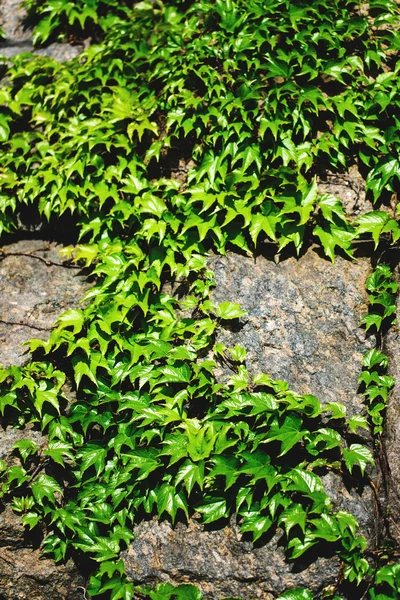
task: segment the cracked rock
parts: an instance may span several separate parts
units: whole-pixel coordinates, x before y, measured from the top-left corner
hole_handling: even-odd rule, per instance
[[[4,256],[0,256],[0,363],[4,366],[24,364],[28,359],[26,351],[20,344],[33,337],[44,340],[48,339],[51,328],[57,317],[67,310],[76,307],[83,296],[87,286],[78,269],[62,266],[62,259],[59,253],[60,246],[39,240],[23,240],[3,247]]]

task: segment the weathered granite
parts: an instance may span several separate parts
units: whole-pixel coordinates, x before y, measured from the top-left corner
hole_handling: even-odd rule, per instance
[[[223,330],[219,335],[219,339],[229,346],[240,344],[247,348],[247,366],[251,373],[265,372],[278,379],[286,380],[295,392],[315,394],[323,402],[339,401],[346,405],[349,414],[365,412],[362,396],[357,393],[357,380],[360,373],[362,356],[373,344],[373,340],[366,339],[365,333],[359,326],[360,320],[367,311],[367,298],[364,290],[366,278],[370,271],[369,260],[361,259],[356,263],[337,257],[333,265],[311,248],[300,260],[292,257],[277,264],[260,256],[256,260],[235,254],[211,258],[209,264],[214,269],[217,286],[213,295],[214,301],[219,302],[226,300],[239,303],[249,314],[242,319],[243,327],[238,331]]]
[[[83,277],[78,274],[79,270],[63,262],[59,252],[60,246],[40,240],[24,240],[2,247],[0,254],[0,362],[3,366],[20,365],[27,361],[26,350],[20,344],[30,338],[47,339],[56,318],[65,311],[78,305],[83,296],[86,285]]]
[[[384,435],[384,445],[387,461],[387,472],[385,473],[386,479],[388,498],[388,521],[391,534],[398,544],[400,544],[400,331],[398,325],[394,325],[389,331],[384,340],[384,350],[389,357],[388,373],[395,378],[395,385],[389,397],[388,401],[386,417],[386,425]],[[398,299],[397,316],[398,323],[400,318],[400,302]]]
[[[366,198],[365,181],[361,175],[356,165],[352,165],[347,173],[337,173],[327,172],[319,176],[318,181],[318,189],[320,193],[327,193],[335,196],[340,199],[345,209],[347,215],[354,218],[373,210],[377,208],[371,201]],[[379,209],[385,209],[380,206]]]
[[[316,592],[320,591],[324,586],[334,584],[338,575],[339,559],[333,556],[318,559],[310,564],[302,561],[288,562],[279,543],[279,534],[266,544],[256,548],[240,534],[238,527],[233,518],[229,526],[219,530],[207,531],[193,519],[186,525],[179,522],[174,528],[167,522],[159,523],[154,519],[142,523],[134,529],[136,538],[127,552],[122,553],[128,575],[138,582],[145,584],[154,584],[160,581],[175,584],[192,583],[200,587],[205,598],[215,600],[225,598],[235,598],[271,600],[286,589],[292,587],[307,587]]]
[[[85,47],[84,43],[74,45],[65,43],[53,43],[41,48],[34,48],[32,41],[32,29],[26,28],[24,24],[24,20],[26,16],[26,10],[21,5],[21,0],[0,0],[0,27],[3,31],[6,39],[0,40],[0,56],[11,58],[22,52],[30,52],[38,55],[51,57],[60,62],[71,60],[80,54]]]
[[[366,259],[354,263],[338,258],[334,266],[312,249],[299,259],[291,258],[278,263],[259,256],[256,260],[234,254],[223,257],[210,257],[210,265],[215,269],[217,286],[213,296],[215,301],[228,300],[241,303],[248,313],[238,331],[222,330],[219,337],[228,345],[243,344],[248,350],[247,366],[251,372],[264,371],[275,377],[288,380],[292,388],[301,393],[313,393],[325,401],[341,401],[347,406],[349,414],[364,411],[361,398],[357,393],[357,383],[362,355],[372,345],[359,327],[360,319],[367,309],[364,284],[371,267]],[[124,557],[129,575],[139,582],[150,583],[161,581],[180,583],[191,581],[201,587],[206,597],[214,600],[229,596],[270,600],[288,587],[305,585],[317,592],[324,586],[333,583],[338,573],[338,560],[333,557],[320,558],[309,564],[287,562],[279,545],[280,532],[266,544],[255,546],[240,537],[236,523],[217,531],[205,530],[193,519],[187,525],[179,524],[174,528],[165,522],[159,524],[155,520],[139,524],[135,529],[136,539]],[[82,294],[82,282],[74,270],[54,266],[31,256],[7,256],[0,264],[0,283],[3,287],[3,320],[27,320],[27,324],[48,328],[61,311],[77,303]],[[345,483],[337,476],[328,473],[323,479],[336,508],[351,511],[359,520],[363,533],[372,541],[375,536],[375,506],[370,488],[354,489],[349,481]],[[43,242],[25,242],[4,248],[5,252],[33,252],[46,260],[61,261],[54,246],[43,250]],[[59,570],[69,591],[58,597],[70,599],[78,574],[63,565]],[[48,335],[46,331],[33,331],[28,327],[19,326],[21,336]],[[31,573],[41,572],[42,564],[32,552]],[[49,583],[40,577],[43,593],[37,596],[38,600],[47,600]],[[17,597],[8,592],[0,574],[0,591],[6,600]],[[24,360],[21,355],[11,355],[7,345],[2,345],[1,352],[10,354],[9,362]],[[5,444],[9,449],[14,440],[8,431]],[[20,309],[15,305],[17,294],[21,296]],[[10,337],[7,329],[2,338],[9,343]],[[20,548],[24,547],[20,537],[16,536]]]
[[[77,306],[87,287],[85,280],[74,267],[70,269],[59,254],[59,245],[41,240],[23,240],[2,247],[0,254],[0,361],[4,366],[25,364],[29,358],[21,343],[32,337],[47,339],[56,318],[67,309]],[[39,540],[30,536],[24,529],[18,516],[13,513],[9,506],[0,506],[0,599],[5,600],[82,600],[84,581],[71,561],[57,567],[54,561],[40,557]],[[6,461],[7,466],[19,463],[12,449],[13,444],[20,439],[32,439],[41,447],[45,447],[46,437],[31,427],[21,430],[8,427],[4,430],[0,426],[0,458]]]
[[[7,507],[0,512],[0,598],[7,600],[40,600],[44,599],[59,600],[83,600],[84,596],[85,580],[78,572],[71,560],[61,566],[56,566],[53,560],[42,558],[38,546],[41,540],[27,535],[22,526],[19,517],[13,513],[11,508]]]

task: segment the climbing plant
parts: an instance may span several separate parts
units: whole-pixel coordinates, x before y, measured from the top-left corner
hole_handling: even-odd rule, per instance
[[[386,565],[367,560],[366,543],[352,514],[336,510],[319,477],[327,470],[363,478],[374,453],[355,434],[370,422],[375,438],[382,434],[384,405],[394,381],[385,372],[387,360],[378,346],[364,357],[361,377],[368,414],[349,417],[340,403],[322,405],[315,396],[295,394],[284,382],[247,371],[245,348],[227,348],[217,340],[218,329],[245,315],[239,305],[226,301],[216,306],[212,299],[213,274],[207,265],[207,251],[223,253],[232,248],[250,254],[270,246],[278,256],[318,244],[332,262],[337,253],[352,257],[360,241],[369,244],[372,252],[397,243],[400,236],[396,195],[400,170],[397,113],[400,106],[398,8],[392,0],[372,0],[368,5],[346,1],[288,2],[280,0],[115,3],[111,1],[68,2],[28,0],[27,5],[37,18],[36,43],[58,35],[94,36],[97,42],[68,64],[24,54],[3,63],[0,93],[0,231],[11,234],[25,219],[55,223],[72,215],[78,231],[78,243],[64,250],[65,258],[82,265],[93,283],[80,308],[66,312],[58,319],[48,341],[30,340],[33,363],[0,371],[0,410],[6,422],[18,426],[33,424],[49,436],[44,450],[28,439],[17,443],[20,465],[2,465],[2,491],[27,528],[45,527],[43,550],[59,561],[84,554],[96,564],[87,593],[94,597],[133,599],[135,584],[127,579],[120,553],[131,543],[133,524],[148,513],[173,521],[198,514],[203,523],[222,523],[235,514],[242,532],[257,540],[281,527],[288,558],[294,559],[323,543],[342,558],[338,584],[324,595],[338,598],[343,579],[373,598],[397,598],[398,568],[389,552]],[[372,207],[354,219],[336,196],[319,193],[319,179],[329,172],[344,172],[355,163],[364,176]],[[371,312],[362,319],[367,330],[379,334],[393,322],[397,287],[389,267],[381,264],[368,279]],[[194,586],[165,586],[139,592],[151,598],[201,598]],[[291,590],[281,598],[310,598],[307,590]],[[229,364],[230,374],[220,378],[216,366]],[[70,403],[66,382],[74,388],[77,399]]]

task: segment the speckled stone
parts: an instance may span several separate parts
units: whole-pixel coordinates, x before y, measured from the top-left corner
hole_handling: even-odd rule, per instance
[[[159,523],[155,519],[142,523],[134,529],[136,538],[127,552],[122,553],[128,575],[139,583],[152,584],[162,581],[177,585],[183,583],[192,583],[199,586],[205,597],[214,600],[225,598],[234,598],[272,600],[287,588],[305,586],[316,592],[326,585],[334,583],[338,573],[339,561],[336,557],[319,558],[310,564],[300,561],[293,563],[286,561],[282,549],[279,545],[279,534],[266,544],[256,548],[242,537],[233,518],[230,526],[219,530],[207,531],[193,519],[187,524],[178,523],[174,528],[167,522]]]
[[[27,361],[26,350],[20,344],[31,338],[48,339],[51,328],[57,317],[70,308],[76,307],[83,296],[87,286],[78,269],[65,267],[59,252],[60,246],[39,240],[24,240],[2,247],[4,254],[0,256],[0,363],[4,365],[20,365]]]
[[[386,416],[386,426],[384,434],[384,438],[388,470],[386,474],[388,490],[388,511],[390,531],[395,540],[400,544],[400,330],[398,326],[393,326],[385,337],[384,350],[389,357],[389,364],[388,371],[391,376],[395,378],[395,385],[389,397]],[[397,321],[400,322],[400,302],[398,299],[397,317]]]
[[[25,364],[29,358],[21,343],[32,337],[47,339],[56,318],[66,310],[77,306],[88,286],[78,270],[63,266],[63,260],[59,253],[60,245],[39,240],[23,240],[2,247],[0,257],[0,361],[4,366]],[[41,557],[38,545],[40,541],[25,532],[19,517],[7,506],[0,507],[0,599],[8,600],[82,600],[84,581],[71,561],[57,567],[53,561]],[[0,458],[6,461],[8,466],[20,463],[12,450],[13,443],[21,439],[31,439],[44,449],[47,437],[30,427],[24,430],[0,427]]]
[[[0,0],[0,26],[5,35],[5,39],[0,40],[0,56],[11,58],[22,52],[30,52],[38,55],[51,57],[60,62],[71,60],[80,54],[84,48],[85,43],[73,45],[64,43],[54,43],[44,47],[38,48],[34,48],[32,41],[32,30],[24,27],[24,20],[26,16],[26,11],[21,5],[21,0]]]
[[[18,517],[8,507],[0,513],[0,598],[7,600],[41,600],[45,599],[58,600],[84,600],[83,590],[85,585],[85,579],[79,574],[71,560],[64,565],[57,567],[52,560],[43,558],[38,547],[41,537],[30,538],[26,535]]]
[[[251,373],[264,372],[277,379],[286,380],[295,392],[315,394],[323,402],[339,401],[345,404],[349,414],[365,412],[362,396],[357,393],[357,380],[360,373],[362,356],[372,345],[372,340],[366,339],[364,331],[359,327],[360,319],[367,313],[367,298],[364,290],[366,278],[370,271],[369,261],[365,259],[353,262],[337,257],[334,265],[312,249],[299,259],[292,257],[277,264],[260,256],[256,260],[232,253],[225,257],[210,258],[209,264],[215,271],[216,287],[212,298],[217,302],[225,301],[238,302],[249,314],[242,319],[243,326],[240,331],[221,330],[218,338],[229,346],[240,344],[247,348],[247,366]]]

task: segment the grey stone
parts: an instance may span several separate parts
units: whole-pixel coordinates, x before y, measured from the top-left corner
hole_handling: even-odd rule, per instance
[[[160,581],[174,584],[191,583],[199,587],[207,599],[235,598],[271,600],[286,589],[292,587],[308,587],[315,592],[319,591],[325,586],[334,583],[338,575],[339,561],[336,557],[320,558],[310,564],[300,562],[292,563],[287,561],[279,544],[279,534],[266,544],[256,548],[242,537],[234,520],[224,529],[207,531],[193,519],[186,525],[179,522],[174,528],[167,522],[160,523],[154,520],[142,523],[135,528],[135,540],[123,557],[128,575],[139,583],[152,584]]]
[[[240,303],[249,314],[241,319],[241,328],[221,328],[217,338],[229,347],[239,344],[247,349],[247,367],[251,373],[266,372],[274,377],[288,381],[292,389],[299,393],[312,393],[325,402],[340,401],[347,407],[348,414],[365,413],[362,396],[357,393],[357,380],[360,373],[362,356],[373,344],[359,327],[360,318],[367,312],[367,298],[364,290],[366,277],[370,272],[369,260],[353,262],[337,258],[334,266],[311,249],[299,259],[291,258],[278,264],[260,256],[256,260],[235,254],[229,254],[225,257],[210,256],[209,264],[216,273],[216,288],[213,293],[214,302],[228,301]],[[334,557],[321,558],[309,564],[287,561],[279,544],[280,532],[264,545],[253,545],[241,537],[234,518],[228,527],[215,531],[206,530],[192,518],[187,525],[179,523],[174,527],[154,520],[142,523],[135,528],[136,539],[124,556],[128,573],[137,581],[148,584],[164,581],[176,584],[190,582],[198,584],[206,597],[214,600],[227,597],[258,598],[269,600],[290,587],[307,587],[318,593],[323,587],[334,583],[338,575],[338,560]],[[370,487],[352,480],[344,481],[339,475],[328,473],[322,477],[326,491],[332,499],[336,510],[346,510],[355,515],[359,522],[361,531],[373,546],[376,534],[376,504]],[[230,374],[222,369],[219,375],[221,379]],[[367,433],[364,441],[372,443]]]
[[[39,240],[23,240],[3,247],[3,253],[0,257],[0,362],[3,366],[20,365],[29,360],[25,350],[20,344],[31,338],[47,339],[57,317],[70,308],[76,307],[83,296],[86,285],[84,279],[76,268],[69,268],[67,264],[63,265],[63,261],[59,253],[60,246]]]
[[[365,185],[365,181],[360,174],[356,165],[352,165],[347,173],[337,173],[327,172],[319,177],[318,184],[319,193],[326,193],[331,194],[340,199],[345,209],[346,214],[351,217],[357,217],[377,208],[372,202],[366,199]],[[381,210],[385,207],[379,207]]]
[[[28,52],[43,56],[48,56],[62,62],[71,60],[80,54],[84,48],[87,42],[83,42],[79,44],[55,43],[39,48],[34,47],[32,41],[32,29],[26,28],[24,22],[26,15],[26,9],[23,9],[21,0],[1,0],[0,7],[0,26],[5,35],[5,39],[0,41],[0,56],[11,58],[22,52]]]
[[[356,263],[338,257],[333,265],[311,249],[299,259],[290,258],[277,264],[260,256],[256,260],[235,254],[210,259],[209,264],[214,269],[217,286],[213,294],[214,301],[219,302],[226,300],[239,303],[249,314],[242,319],[243,325],[241,331],[221,331],[218,338],[232,348],[236,343],[247,348],[247,367],[251,373],[264,372],[277,379],[286,380],[294,391],[301,394],[310,393],[316,395],[323,402],[341,401],[346,407],[349,415],[356,413],[365,413],[362,396],[357,393],[357,380],[360,373],[362,356],[373,344],[359,327],[360,319],[367,313],[367,298],[364,290],[366,278],[370,271],[369,261],[361,259]]]
[[[0,362],[4,365],[23,365],[29,358],[21,343],[32,337],[47,339],[56,318],[66,310],[77,306],[88,286],[77,269],[66,268],[59,253],[60,246],[39,240],[23,240],[3,247],[0,256]],[[51,560],[41,557],[37,541],[31,539],[24,530],[19,517],[7,506],[0,510],[0,599],[5,600],[49,600],[82,600],[84,581],[71,561],[58,566]],[[20,439],[32,439],[43,449],[46,445],[46,437],[31,427],[21,430],[8,427],[0,430],[0,458],[6,461],[7,465],[18,464],[18,459],[12,449],[13,444]]]
[[[0,504],[0,599],[5,600],[64,600],[83,600],[86,581],[84,577],[79,573],[71,559],[64,564],[56,565],[53,560],[44,558],[39,547],[43,537],[41,532],[30,533],[25,530],[18,515],[13,512],[10,506]],[[4,432],[0,429],[0,457],[6,460],[8,465],[18,462],[12,451],[12,445],[16,440],[28,438],[34,440],[39,446],[44,447],[47,440],[38,431],[29,430],[8,430]]]
[[[83,600],[84,596],[83,592],[85,585],[85,580],[77,571],[71,560],[61,566],[56,566],[54,561],[41,557],[38,545],[38,540],[30,540],[26,535],[18,517],[7,507],[0,514],[0,598],[7,600],[41,600],[45,599],[58,600]]]
[[[391,534],[398,544],[400,544],[400,350],[400,332],[398,326],[394,326],[388,333],[385,338],[384,350],[389,357],[389,366],[388,370],[389,374],[395,378],[395,385],[389,398],[387,407],[385,435],[384,434],[385,453],[382,461],[384,466],[386,483],[388,494],[388,521]],[[398,302],[397,319],[400,317],[400,308]]]

